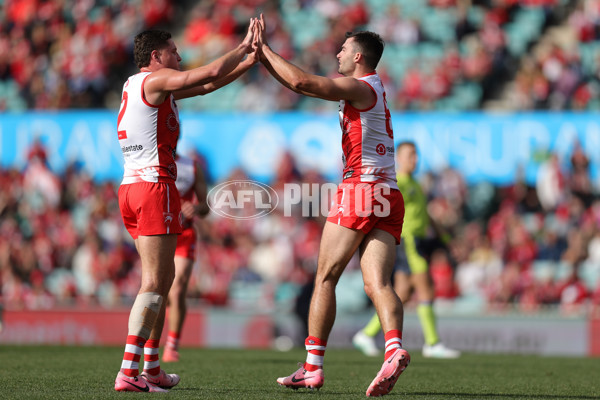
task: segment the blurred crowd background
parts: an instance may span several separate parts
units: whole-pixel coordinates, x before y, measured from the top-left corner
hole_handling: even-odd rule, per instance
[[[6,0],[0,7],[0,109],[11,110],[36,109],[118,108],[123,81],[136,70],[131,55],[134,35],[145,28],[165,28],[173,33],[186,68],[207,63],[236,45],[246,31],[249,19],[261,11],[266,16],[270,44],[285,57],[318,74],[335,76],[337,69],[335,57],[347,31],[367,29],[379,32],[387,43],[383,59],[378,69],[386,87],[388,103],[396,110],[465,110],[488,109],[521,110],[547,109],[556,110],[595,110],[600,108],[598,97],[600,78],[600,2],[592,0],[248,0],[241,2],[226,0],[181,1],[163,0]],[[260,68],[255,68],[239,81],[212,95],[182,102],[183,109],[241,111],[314,110],[331,104],[295,95],[279,85]]]
[[[268,23],[269,43],[281,54],[314,73],[336,77],[336,56],[345,32],[362,28],[380,32],[387,44],[378,72],[384,80],[390,106],[395,111],[542,110],[596,110],[600,108],[600,1],[594,0],[312,0],[184,1],[154,0],[6,0],[0,7],[0,110],[6,111],[118,107],[123,81],[136,71],[131,52],[133,35],[146,28],[170,29],[187,68],[206,63],[235,46],[245,34],[249,18],[262,10]],[[468,186],[459,172],[449,168],[435,174],[425,173],[418,175],[428,197],[430,214],[452,234],[450,253],[436,252],[430,266],[440,304],[459,311],[535,312],[548,307],[569,314],[600,312],[600,202],[597,184],[590,179],[588,157],[577,145],[568,160],[549,153],[534,186],[520,181],[500,188],[487,183]],[[46,309],[64,305],[112,307],[130,303],[137,292],[140,279],[137,253],[121,221],[116,194],[118,182],[97,182],[75,163],[59,175],[48,167],[46,151],[41,143],[31,145],[24,170],[0,168],[0,278],[2,302],[9,309]],[[199,235],[199,246],[189,296],[205,304],[292,310],[297,298],[313,277],[324,217],[285,217],[278,211],[256,220],[232,220],[213,215],[195,222]],[[335,108],[336,104],[298,96],[275,82],[263,68],[254,68],[239,80],[212,95],[180,102],[183,110],[265,112]],[[268,183],[277,190],[287,182],[325,183],[317,172],[300,173],[292,156],[283,154],[275,181]],[[353,260],[339,289],[340,306],[357,309],[369,306],[355,295],[361,278]],[[202,154],[195,154],[210,176],[210,169]],[[236,170],[230,178],[244,179],[244,171]]]

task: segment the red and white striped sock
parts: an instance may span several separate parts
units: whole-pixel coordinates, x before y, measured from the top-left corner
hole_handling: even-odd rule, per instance
[[[166,344],[165,347],[167,347],[173,350],[178,350],[179,341],[180,335],[178,332],[169,331]]]
[[[152,376],[160,375],[159,350],[159,339],[149,339],[146,343],[144,347],[144,372]]]
[[[395,329],[386,332],[384,336],[385,340],[385,360],[387,360],[392,353],[397,349],[402,347],[402,331]]]
[[[308,352],[306,361],[304,364],[304,368],[308,371],[315,371],[323,367],[323,360],[327,342],[318,338],[312,336],[308,336],[305,340],[305,347]]]
[[[130,377],[134,377],[139,375],[139,363],[141,355],[144,351],[144,346],[146,342],[146,339],[133,335],[128,335],[126,340],[126,344],[122,364],[120,370],[126,375]]]

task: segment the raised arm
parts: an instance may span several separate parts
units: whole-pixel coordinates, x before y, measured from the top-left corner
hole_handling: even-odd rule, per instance
[[[212,92],[232,82],[241,76],[255,64],[256,64],[259,60],[255,45],[253,47],[253,51],[249,53],[245,60],[241,61],[236,68],[225,76],[212,82],[206,84],[198,85],[192,88],[173,92],[174,96],[176,100],[192,97],[199,95],[204,95]]]
[[[368,85],[352,77],[343,77],[332,79],[307,73],[297,66],[281,57],[281,56],[272,50],[266,42],[265,31],[265,24],[263,16],[261,14],[258,41],[258,45],[261,61],[272,75],[283,85],[296,92],[305,95],[333,101],[346,100],[353,102],[361,102],[367,99],[371,100],[373,93]]]
[[[329,78],[307,73],[295,65],[289,62],[270,49],[269,45],[265,45],[260,49],[264,57],[261,61],[273,76],[283,85],[297,93],[326,100],[335,101],[343,100],[354,101],[358,101],[366,96],[369,96],[370,90],[367,85],[351,77],[342,77],[334,79]]]
[[[240,63],[244,56],[252,51],[252,46],[254,35],[254,26],[257,22],[253,19],[249,26],[248,33],[242,42],[234,49],[208,64],[200,67],[185,71],[180,71],[169,68],[163,68],[154,72],[149,76],[144,84],[144,92],[147,100],[152,104],[160,104],[169,93],[180,91],[184,91],[202,85],[214,82],[224,78],[234,70]]]

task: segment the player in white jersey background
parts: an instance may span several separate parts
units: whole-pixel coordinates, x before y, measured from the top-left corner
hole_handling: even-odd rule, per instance
[[[365,290],[375,306],[385,332],[386,344],[385,360],[381,369],[367,389],[366,396],[379,396],[389,393],[400,375],[410,362],[410,356],[402,347],[403,310],[402,303],[393,288],[391,281],[395,255],[395,246],[400,241],[404,211],[402,196],[395,184],[395,169],[392,125],[383,87],[375,69],[383,53],[384,43],[380,36],[371,32],[349,33],[338,55],[340,78],[332,79],[306,73],[277,54],[267,44],[264,19],[261,14],[258,49],[261,62],[280,83],[297,93],[332,101],[340,101],[340,117],[344,158],[344,179],[338,189],[337,203],[333,206],[324,228],[320,246],[314,289],[310,306],[308,326],[309,335],[306,339],[307,359],[303,366],[290,376],[277,379],[278,384],[296,389],[300,387],[319,388],[324,384],[323,361],[328,337],[334,322],[336,305],[335,287],[348,262],[355,252],[359,251]],[[353,207],[360,202],[369,201],[372,206],[385,210],[382,215]]]
[[[162,358],[163,362],[179,362],[179,343],[187,311],[186,302],[186,296],[195,257],[197,236],[195,231],[194,222],[194,217],[202,217],[208,214],[209,208],[207,201],[207,189],[203,171],[200,165],[191,158],[177,154],[176,160],[177,170],[177,177],[176,184],[181,200],[181,210],[184,218],[183,223],[183,231],[178,237],[174,260],[175,264],[175,277],[169,293],[167,314],[168,322],[168,334]]]
[[[144,31],[136,36],[134,42],[134,59],[141,72],[130,77],[124,85],[117,126],[119,142],[124,156],[124,178],[119,189],[119,205],[125,226],[134,239],[141,261],[142,273],[141,286],[130,313],[128,325],[128,334],[121,368],[115,380],[115,391],[163,392],[179,383],[180,377],[175,374],[167,374],[160,368],[158,347],[164,322],[166,301],[175,275],[174,259],[177,236],[182,231],[181,222],[180,200],[175,184],[177,173],[175,162],[175,151],[179,134],[179,118],[175,100],[209,93],[233,81],[258,61],[255,45],[256,21],[252,20],[245,38],[237,47],[216,60],[204,66],[185,71],[180,70],[180,56],[170,34],[164,31]],[[139,375],[139,360],[144,353],[144,372]]]

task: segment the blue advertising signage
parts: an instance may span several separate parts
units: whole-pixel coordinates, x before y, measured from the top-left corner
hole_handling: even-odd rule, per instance
[[[467,113],[452,114],[430,113],[409,114],[395,113],[392,116],[395,141],[411,140],[417,143],[420,157],[419,174],[428,171],[437,172],[448,166],[459,170],[470,184],[485,181],[500,185],[511,184],[517,177],[521,177],[531,184],[535,182],[538,169],[548,153],[555,151],[568,169],[568,159],[576,142],[580,143],[591,162],[590,173],[595,181],[600,163],[600,122],[595,113],[533,113],[511,114]],[[178,150],[185,152],[196,149],[206,157],[211,175],[218,181],[224,180],[238,167],[252,178],[267,183],[275,176],[281,156],[287,151],[293,156],[301,170],[316,170],[333,182],[339,182],[341,175],[341,136],[337,115],[305,113],[247,114],[208,114],[181,112],[182,135]],[[0,114],[0,166],[22,168],[26,163],[27,152],[34,140],[39,139],[47,148],[49,165],[59,174],[69,163],[77,162],[97,180],[119,180],[122,174],[122,158],[116,132],[116,111],[35,112],[18,114]]]

